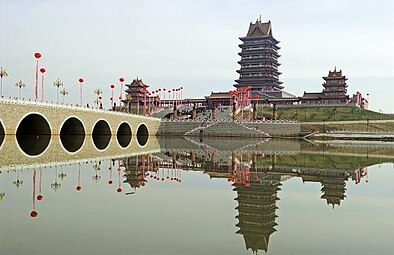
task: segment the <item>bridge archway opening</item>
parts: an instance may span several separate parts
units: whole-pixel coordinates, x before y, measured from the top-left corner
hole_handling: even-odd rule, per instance
[[[32,113],[23,118],[17,128],[16,135],[17,140],[18,144],[23,151],[27,154],[31,156],[35,156],[39,155],[45,151],[49,144],[51,139],[51,129],[46,119],[40,114]]]
[[[138,143],[140,146],[144,146],[147,142],[148,141],[149,133],[147,126],[144,124],[140,124],[140,125],[137,130],[137,139]]]
[[[127,123],[123,122],[119,127],[117,131],[117,140],[119,144],[122,148],[126,148],[130,143],[131,141],[132,131],[130,125]]]
[[[0,148],[5,138],[5,130],[1,121],[0,122]]]
[[[63,124],[60,131],[60,139],[63,146],[68,152],[75,152],[79,150],[82,146],[84,142],[85,138],[85,130],[83,124],[79,119],[75,117],[71,117],[66,120]]]
[[[109,145],[111,138],[111,132],[109,124],[104,120],[99,120],[95,125],[93,129],[92,136],[93,142],[97,149],[102,150],[104,150]]]

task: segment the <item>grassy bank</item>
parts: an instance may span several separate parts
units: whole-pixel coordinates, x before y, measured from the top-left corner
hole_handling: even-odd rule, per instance
[[[278,119],[298,120],[300,122],[310,122],[337,121],[376,120],[387,120],[394,119],[394,115],[386,114],[381,113],[363,109],[358,107],[352,106],[323,106],[319,107],[277,107]],[[272,119],[272,107],[259,107],[257,115]]]

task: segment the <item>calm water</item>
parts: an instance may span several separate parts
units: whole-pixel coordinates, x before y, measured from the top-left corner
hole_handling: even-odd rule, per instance
[[[0,146],[0,254],[227,254],[265,254],[322,254],[392,254],[392,241],[394,237],[394,191],[392,183],[394,176],[394,146],[386,144],[313,144],[295,141],[251,140],[195,140],[175,139],[159,140],[150,137],[145,146],[133,146],[133,140],[129,148],[122,149],[114,142],[104,151],[95,150],[88,140],[77,153],[70,153],[58,148],[57,138],[53,138],[43,154],[29,157],[18,148],[15,138],[10,137]]]

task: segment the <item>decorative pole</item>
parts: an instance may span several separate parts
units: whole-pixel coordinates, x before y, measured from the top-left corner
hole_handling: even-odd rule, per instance
[[[143,84],[144,92],[144,104],[143,115],[146,115],[146,101],[147,89],[148,85],[147,84]]]
[[[165,102],[166,93],[164,92],[166,92],[166,88],[163,88],[163,108],[165,108],[166,107]]]
[[[39,67],[38,61],[41,57],[41,53],[37,52],[34,55],[34,56],[36,59],[36,64],[35,79],[34,96],[34,97],[37,102],[38,98],[38,65]]]
[[[96,105],[96,108],[98,108],[100,103],[101,103],[101,99],[102,99],[101,95],[103,92],[99,87],[95,90],[94,91],[94,92],[97,96],[95,101]]]
[[[32,202],[33,206],[32,210],[30,214],[31,218],[34,218],[38,216],[38,214],[36,210],[35,209],[35,203],[36,195],[35,197],[36,185],[36,169],[34,169],[32,179]]]
[[[180,90],[180,103],[182,106],[183,102],[183,88],[181,85]]]
[[[0,87],[1,87],[0,89],[1,93],[1,97],[3,97],[3,86],[2,81],[3,77],[7,77],[8,75],[7,71],[1,67],[0,70]]]
[[[14,85],[19,88],[19,97],[17,98],[21,99],[21,89],[24,87],[26,87],[26,84],[21,80]]]
[[[68,91],[67,90],[63,88],[60,92],[60,93],[63,97],[62,105],[63,103],[64,105],[64,99],[67,94],[68,96]]]
[[[44,68],[40,68],[40,71],[42,75],[41,84],[41,90],[42,88],[41,95],[41,102],[44,102],[44,75],[46,71],[46,69]]]
[[[115,109],[112,107],[114,107],[113,103],[114,99],[114,91],[115,85],[113,84],[110,85],[111,91],[111,95],[110,99],[111,105],[111,109]]]
[[[80,107],[82,107],[82,106],[83,100],[82,102],[83,96],[83,92],[82,87],[84,80],[83,78],[79,78],[80,86]]]
[[[123,86],[124,78],[119,78],[120,84],[120,91],[119,102],[119,106],[121,112],[122,110],[122,102]]]
[[[63,86],[63,82],[58,78],[57,80],[53,82],[53,86],[57,87],[57,104],[59,101],[59,87]]]
[[[139,115],[139,109],[140,101],[139,103],[141,94],[137,93],[136,95],[137,99],[136,97],[137,111],[137,115]]]

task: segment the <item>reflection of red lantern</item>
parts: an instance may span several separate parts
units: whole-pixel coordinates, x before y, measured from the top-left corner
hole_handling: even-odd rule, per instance
[[[145,182],[142,182],[141,185],[144,186],[145,186]]]
[[[116,86],[112,84],[110,85],[111,89],[114,89],[115,87]]]
[[[38,213],[37,212],[33,210],[30,214],[31,217],[34,218],[38,216]]]
[[[83,78],[79,78],[79,82],[82,83],[84,82],[84,79]]]
[[[120,188],[117,188],[117,191],[118,193],[122,192],[122,188],[118,187]]]
[[[120,96],[119,99],[120,100],[123,98]]]
[[[41,58],[41,53],[38,52],[34,54],[34,57],[37,59]]]
[[[101,100],[102,100],[102,96],[99,96],[98,99]]]
[[[40,72],[43,73],[47,72],[46,71],[46,69],[44,68],[40,68]]]
[[[111,102],[113,99],[113,97],[110,97]]]
[[[43,196],[42,195],[38,195],[37,197],[38,198],[36,199],[41,201],[43,198]]]
[[[121,82],[124,82],[124,78],[119,78],[120,83]]]
[[[109,184],[111,185],[113,182],[112,180],[109,180],[108,183]]]
[[[81,186],[78,185],[76,188],[77,191],[81,191]]]

